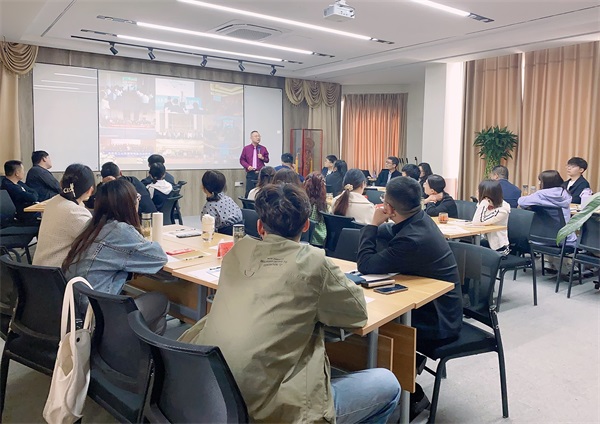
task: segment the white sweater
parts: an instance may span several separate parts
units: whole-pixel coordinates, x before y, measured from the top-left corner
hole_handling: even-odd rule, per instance
[[[82,232],[92,216],[90,212],[83,205],[79,205],[58,195],[48,201],[43,214],[38,237],[38,243],[35,250],[33,261],[33,265],[49,266],[60,267],[67,255],[75,238]]]
[[[349,203],[345,216],[349,217],[353,217],[355,221],[361,224],[370,224],[372,220],[375,208],[374,204],[369,201],[362,195],[358,193],[354,192],[350,192]],[[341,194],[333,199],[333,203],[334,207]]]
[[[507,226],[510,210],[510,206],[505,200],[499,208],[488,210],[489,203],[488,199],[482,199],[478,205],[472,221],[475,223],[486,225],[492,225]],[[486,237],[492,249],[496,250],[509,244],[507,229],[486,234]]]

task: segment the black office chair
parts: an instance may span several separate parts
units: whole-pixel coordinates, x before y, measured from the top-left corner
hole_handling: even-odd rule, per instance
[[[51,267],[33,266],[12,261],[8,255],[3,255],[0,260],[7,269],[17,293],[13,316],[8,331],[0,365],[0,418],[3,410],[6,394],[6,390],[10,359],[47,375],[52,375],[60,339],[61,313],[66,282],[65,278],[60,268]]]
[[[457,214],[458,219],[466,220],[471,221],[474,215],[477,208],[477,204],[473,202],[461,200],[455,200],[458,216]]]
[[[218,347],[187,344],[164,338],[151,332],[146,325],[139,311],[134,311],[128,315],[129,324],[138,337],[141,343],[150,347],[155,366],[154,380],[149,405],[146,411],[146,419],[151,423],[248,423],[249,419],[245,403],[233,376],[223,356]]]
[[[74,288],[76,299],[87,298],[94,312],[95,326],[90,355],[90,382],[87,395],[121,422],[140,423],[143,418],[143,412],[149,388],[152,367],[150,349],[138,342],[137,337],[128,324],[127,317],[129,313],[137,310],[134,300],[128,296],[120,296],[96,291],[81,283],[75,283]]]
[[[242,213],[244,221],[245,230],[245,234],[256,238],[260,238],[257,228],[258,215],[254,209],[242,209]]]
[[[344,260],[355,262],[357,261],[359,239],[360,237],[360,230],[353,228],[343,228],[338,239],[337,245],[334,252],[332,252],[329,256]]]
[[[217,229],[216,230],[217,233],[232,236],[233,234],[233,225],[229,225],[227,226],[221,227]]]
[[[534,216],[531,229],[529,240],[533,254],[540,253],[541,257],[542,275],[545,275],[544,259],[545,255],[559,257],[559,265],[557,273],[555,292],[558,292],[560,282],[562,265],[564,258],[574,252],[574,247],[566,245],[566,240],[557,246],[556,241],[558,231],[565,225],[565,221],[562,208],[558,207],[534,206],[527,208],[534,212]]]
[[[317,223],[316,221],[309,219],[309,223],[310,223],[309,229],[305,232],[302,233],[300,240],[302,242],[310,243],[311,238],[312,240],[312,235],[314,231],[314,229]]]
[[[16,291],[10,274],[7,266],[5,266],[4,262],[0,262],[0,285],[1,283],[0,292],[0,338],[6,340],[8,332],[9,323],[12,318],[14,308],[16,300]],[[8,249],[0,246],[0,256],[9,255]]]
[[[573,255],[573,261],[570,273],[567,297],[570,298],[573,280],[574,270],[576,263],[579,269],[579,283],[582,284],[582,277],[583,265],[587,265],[598,268],[600,267],[600,217],[596,215],[592,215],[583,225],[578,239],[575,251]],[[596,282],[596,288],[599,288],[600,282]],[[598,271],[599,275],[600,278],[600,271]]]
[[[172,212],[171,217],[173,222],[178,221],[179,225],[184,225],[183,222],[182,215],[179,204],[179,201],[176,201]],[[174,192],[172,192],[172,196],[179,195],[180,195],[182,187],[187,184],[187,181],[180,180],[173,186]]]
[[[331,255],[335,251],[342,228],[354,228],[354,223],[353,225],[354,218],[330,214],[329,213],[321,212],[326,226],[327,232],[327,236],[325,242],[325,248],[327,255]]]
[[[383,203],[381,199],[382,192],[376,189],[365,189],[364,193],[367,197],[368,200],[375,205]]]
[[[458,340],[448,344],[437,346],[428,345],[420,346],[417,335],[417,348],[419,352],[432,359],[439,360],[436,370],[425,367],[428,372],[435,376],[435,380],[429,418],[429,423],[435,423],[441,381],[446,373],[446,364],[448,360],[490,352],[494,352],[498,354],[503,417],[507,418],[509,414],[504,354],[496,310],[492,303],[492,299],[496,277],[501,257],[499,253],[487,248],[470,244],[450,241],[449,243],[457,262],[464,300],[463,305],[463,312],[464,316],[488,327],[490,331],[485,330],[467,321],[463,321],[461,330]]]
[[[537,306],[537,286],[536,281],[535,258],[531,250],[529,239],[532,224],[535,214],[531,211],[513,208],[509,214],[508,225],[508,237],[511,251],[510,254],[504,257],[499,266],[499,285],[496,303],[496,310],[500,312],[500,307],[505,274],[509,271],[514,271],[513,281],[515,279],[517,270],[522,269],[531,269],[533,281],[533,303]]]
[[[39,225],[25,225],[18,223],[15,219],[15,215],[16,209],[9,194],[6,190],[0,190],[0,245],[13,253],[19,262],[21,261],[21,255],[14,249],[23,249],[29,264],[32,260],[30,250],[30,244],[39,231]]]
[[[172,196],[168,197],[160,211],[163,213],[163,225],[168,225],[175,224],[175,211],[174,213],[176,203],[184,196],[181,195]]]
[[[242,203],[244,209],[249,209],[254,210],[255,208],[255,201],[240,196],[238,198]]]

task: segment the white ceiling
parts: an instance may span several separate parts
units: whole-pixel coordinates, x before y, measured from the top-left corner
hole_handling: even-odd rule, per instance
[[[73,39],[72,35],[117,41],[113,36],[81,32],[86,30],[148,38],[229,51],[276,57],[303,63],[284,63],[276,75],[342,83],[346,85],[369,84],[406,84],[424,80],[425,64],[432,62],[453,62],[571,44],[600,39],[600,0],[438,0],[444,4],[494,19],[493,23],[484,23],[446,13],[406,0],[346,0],[356,11],[356,18],[345,22],[333,22],[323,18],[323,9],[334,0],[206,0],[222,5],[357,33],[394,42],[390,45],[358,40],[198,7],[173,0],[0,0],[0,34],[8,41],[106,54],[109,61],[111,56],[106,43]],[[281,32],[262,40],[268,43],[314,51],[335,57],[309,56],[230,42],[184,35],[99,19],[98,15],[120,18],[210,33],[226,24],[241,23],[273,28]],[[202,57],[155,51],[157,61],[198,65]],[[147,49],[116,45],[120,55],[148,60]],[[209,58],[208,67],[237,70],[237,62],[221,61]],[[245,63],[246,71],[267,74],[271,68]],[[244,59],[231,54],[222,56]],[[128,41],[135,44],[150,44]]]

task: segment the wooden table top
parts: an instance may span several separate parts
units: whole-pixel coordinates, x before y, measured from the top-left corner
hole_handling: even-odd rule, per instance
[[[508,226],[490,225],[478,225],[468,221],[449,218],[449,222],[446,224],[440,224],[437,217],[432,217],[432,218],[444,236],[445,237],[451,239],[480,235],[502,230],[506,230]]]
[[[44,212],[45,210],[46,205],[49,199],[38,203],[36,203],[23,209],[25,213],[26,212]]]

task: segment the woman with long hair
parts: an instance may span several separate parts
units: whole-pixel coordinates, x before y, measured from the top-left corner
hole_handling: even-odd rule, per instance
[[[478,185],[478,197],[480,200],[472,220],[472,222],[481,225],[492,225],[507,226],[511,209],[509,204],[503,200],[503,190],[498,180],[485,179]],[[509,245],[508,234],[507,230],[501,230],[486,234],[485,236],[491,249],[495,250],[505,256],[510,252]]]
[[[339,195],[342,191],[344,177],[348,169],[347,164],[344,160],[337,160],[334,164],[334,171],[326,176],[326,186],[331,186],[331,189],[334,196]]]
[[[333,199],[333,213],[336,215],[341,215],[355,218],[356,222],[363,224],[369,224],[373,218],[373,214],[375,210],[375,206],[363,196],[363,191],[367,184],[366,178],[363,172],[358,169],[350,169],[345,175],[343,180],[344,188],[342,194]]]
[[[423,162],[418,164],[419,172],[420,170],[419,182],[423,190],[423,197],[426,198],[428,197],[424,190],[424,185],[427,180],[427,178],[433,174],[431,167],[429,163],[428,163]]]
[[[67,167],[61,180],[61,192],[47,202],[40,227],[37,244],[32,265],[60,267],[76,237],[80,234],[93,216],[83,203],[89,199],[94,190],[95,178],[93,172],[88,166],[80,164],[72,164]]]
[[[325,179],[321,173],[317,172],[313,172],[307,176],[304,184],[304,188],[308,196],[311,206],[311,213],[309,217],[312,220],[317,222],[313,231],[310,243],[317,246],[323,246],[326,238],[327,232],[324,220],[321,211],[327,211]]]
[[[207,201],[201,212],[201,216],[208,214],[215,218],[215,230],[220,233],[225,234],[232,235],[233,231],[233,225],[243,223],[242,211],[232,198],[223,193],[226,188],[226,177],[219,171],[210,170],[205,172],[202,178],[202,185]]]
[[[62,264],[62,268],[68,280],[76,276],[85,277],[95,290],[112,294],[120,294],[129,273],[153,274],[159,271],[167,261],[167,256],[158,243],[148,241],[142,236],[138,208],[140,198],[132,184],[122,177],[102,184],[99,188],[96,195],[94,212],[91,219],[83,231],[74,241],[69,252]],[[151,328],[158,333],[162,333],[166,327],[165,317],[168,309],[168,301],[162,293],[150,292],[135,299],[136,304]]]
[[[271,182],[275,174],[275,169],[270,166],[264,166],[259,172],[258,179],[256,187],[251,190],[248,194],[247,199],[250,200],[254,200],[259,190],[263,187]]]

